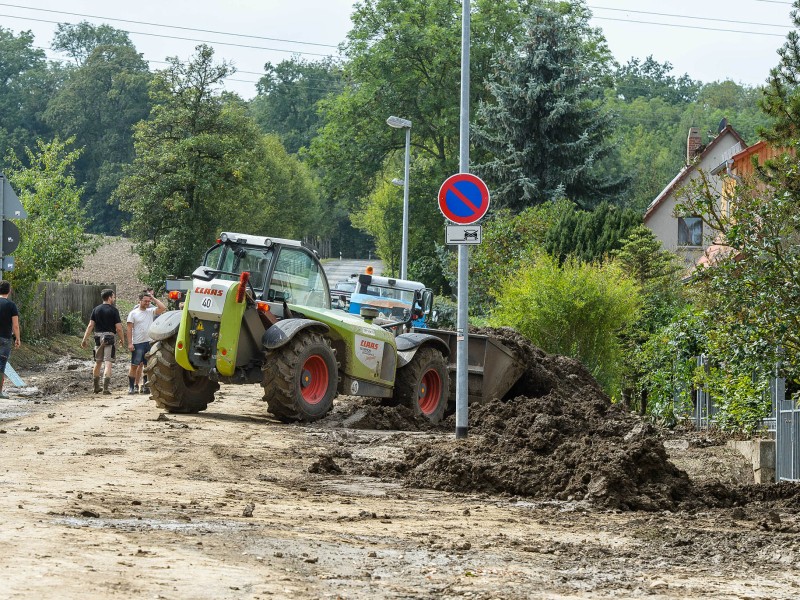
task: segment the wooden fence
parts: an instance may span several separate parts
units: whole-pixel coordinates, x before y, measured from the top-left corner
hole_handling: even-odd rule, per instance
[[[44,282],[39,284],[39,290],[38,297],[40,309],[35,311],[33,315],[25,315],[25,322],[29,330],[23,333],[23,340],[26,336],[37,337],[43,337],[62,332],[62,316],[78,314],[83,321],[84,327],[88,322],[93,308],[102,302],[100,295],[102,290],[108,288],[116,290],[116,286],[112,284],[93,284]]]

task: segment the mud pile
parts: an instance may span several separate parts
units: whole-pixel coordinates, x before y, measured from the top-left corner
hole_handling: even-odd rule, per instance
[[[408,448],[404,462],[376,466],[372,474],[400,476],[408,485],[460,492],[502,493],[538,499],[585,500],[597,506],[627,510],[673,510],[696,493],[687,475],[669,462],[658,432],[649,424],[612,403],[582,364],[574,359],[544,354],[511,329],[482,329],[476,332],[497,337],[524,358],[526,371],[507,400],[496,400],[471,409],[469,439],[427,442]]]

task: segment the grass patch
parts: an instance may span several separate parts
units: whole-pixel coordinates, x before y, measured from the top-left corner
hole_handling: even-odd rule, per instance
[[[82,336],[59,334],[49,338],[27,341],[23,338],[22,347],[13,350],[10,359],[12,366],[17,370],[33,370],[47,366],[65,357],[73,357],[88,360],[92,360],[92,350],[91,345],[86,349],[81,348],[80,344]]]

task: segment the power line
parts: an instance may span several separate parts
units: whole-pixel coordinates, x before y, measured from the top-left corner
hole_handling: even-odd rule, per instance
[[[641,24],[646,24],[669,27],[691,29],[696,29],[710,31],[726,32],[752,35],[756,35],[785,38],[784,34],[748,31],[727,29],[680,24],[676,24],[627,19],[604,17],[598,17],[594,16],[593,19],[600,20],[622,22]]]
[[[4,3],[0,3],[0,6],[4,6],[28,10],[68,15],[110,21],[114,21],[174,29],[204,33],[209,33],[237,37],[283,42],[289,43],[337,48],[337,45],[268,37],[211,30],[193,28],[181,26],[138,21],[133,20],[70,12],[39,8],[28,7],[19,5]]]
[[[722,22],[745,25],[752,25],[768,27],[776,27],[786,29],[790,29],[790,25],[784,25],[744,21],[707,17],[702,17],[682,15],[645,11],[614,8],[599,6],[588,6],[595,10],[603,10],[659,16],[687,19],[706,21]]]
[[[788,2],[777,0],[754,0],[757,1],[778,4],[788,5],[792,5],[794,3],[792,2]]]
[[[331,54],[326,54],[303,51],[264,47],[228,42],[214,41],[163,34],[125,30],[119,30],[129,34],[138,35],[185,41],[197,42],[241,48],[280,52],[325,57],[333,56]],[[27,17],[20,17],[13,15],[0,14],[0,17],[12,18],[27,21],[31,21],[52,24],[59,24],[63,22]]]

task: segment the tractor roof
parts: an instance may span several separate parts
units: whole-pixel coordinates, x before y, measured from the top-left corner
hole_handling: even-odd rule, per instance
[[[248,245],[268,247],[274,244],[279,244],[287,246],[294,246],[299,247],[303,244],[299,241],[273,237],[256,236],[256,235],[231,232],[222,232],[219,239],[224,242],[229,241]]]

